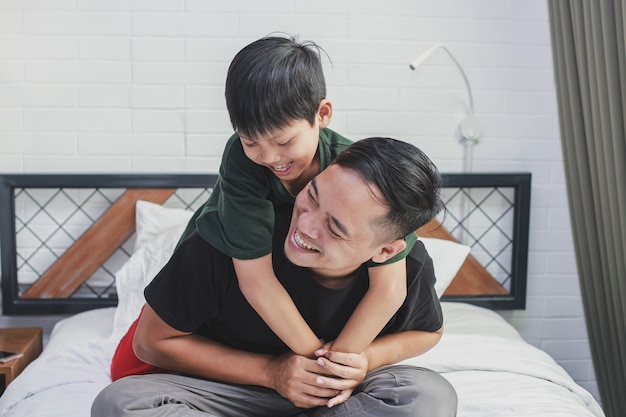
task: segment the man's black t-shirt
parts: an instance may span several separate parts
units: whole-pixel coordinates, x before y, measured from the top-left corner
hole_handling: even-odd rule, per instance
[[[245,299],[239,288],[231,258],[218,251],[194,232],[179,245],[169,261],[157,275],[145,291],[146,300],[151,307],[167,324],[180,331],[193,332],[232,347],[260,353],[279,354],[288,350],[287,346],[273,333]],[[319,338],[328,341],[334,341],[367,291],[369,283],[367,268],[364,264],[355,274],[355,278],[345,287],[340,289],[329,289],[317,283],[308,269],[299,267],[289,262],[283,252],[284,239],[287,233],[291,210],[276,211],[274,238],[273,263],[275,274],[292,298],[304,319]],[[418,241],[407,257],[407,297],[404,303],[380,333],[387,334],[408,330],[436,331],[442,326],[443,321],[440,303],[434,289],[435,279],[432,262],[422,243]]]

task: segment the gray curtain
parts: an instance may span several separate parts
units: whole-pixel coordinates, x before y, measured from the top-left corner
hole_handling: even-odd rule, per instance
[[[592,355],[603,406],[608,417],[624,416],[626,412],[626,126],[626,15],[625,0],[548,0],[556,85],[568,194],[581,288]]]

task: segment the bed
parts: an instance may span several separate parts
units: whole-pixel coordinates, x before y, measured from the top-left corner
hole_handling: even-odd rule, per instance
[[[0,235],[2,246],[3,314],[67,314],[55,326],[42,354],[15,379],[0,398],[0,417],[89,417],[91,401],[110,382],[109,363],[118,341],[137,314],[143,302],[142,289],[169,256],[193,208],[205,201],[216,176],[104,175],[68,176],[0,175]],[[453,384],[459,396],[458,417],[513,416],[605,416],[597,402],[564,371],[549,355],[525,342],[516,330],[492,309],[524,308],[530,178],[529,174],[458,174],[446,176],[447,213],[417,231],[434,261],[438,293],[442,298],[446,333],[434,349],[405,363],[435,369]]]

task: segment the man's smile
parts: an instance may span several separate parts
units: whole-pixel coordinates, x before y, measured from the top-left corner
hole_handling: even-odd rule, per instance
[[[308,250],[318,252],[316,249],[309,245],[305,242],[304,241],[299,234],[297,228],[294,232],[293,237],[294,235],[294,241],[298,247]]]

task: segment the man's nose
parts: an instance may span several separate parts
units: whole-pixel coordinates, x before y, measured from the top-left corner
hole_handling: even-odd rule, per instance
[[[319,230],[319,224],[320,224],[318,216],[312,211],[308,211],[306,212],[302,212],[298,220],[298,229],[302,235],[306,238],[314,239],[318,239],[320,235]]]

